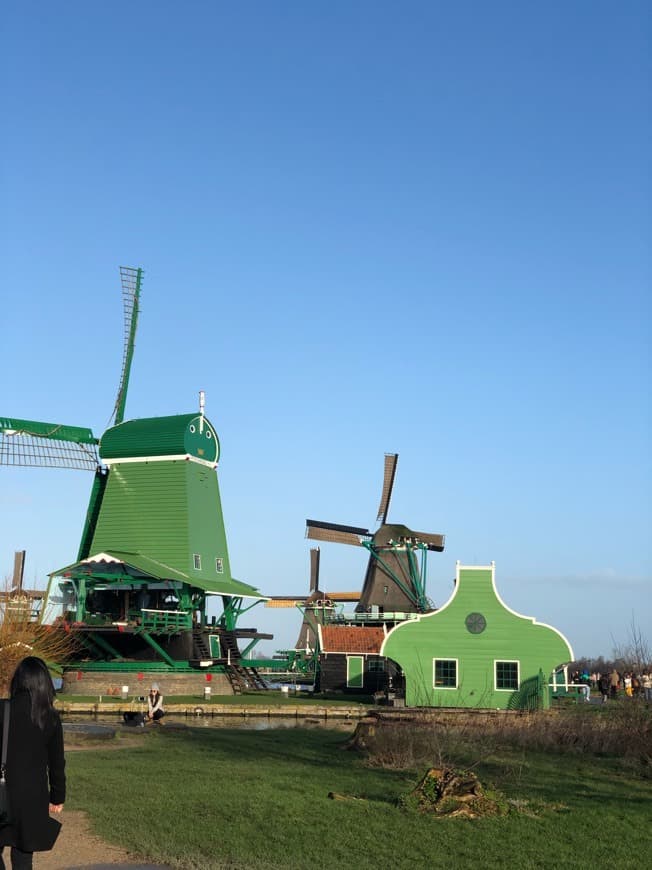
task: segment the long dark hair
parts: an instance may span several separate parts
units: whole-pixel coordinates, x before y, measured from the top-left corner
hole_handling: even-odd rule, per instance
[[[43,660],[34,656],[25,657],[18,665],[11,680],[10,694],[13,699],[20,691],[28,691],[31,701],[31,718],[33,723],[43,731],[52,720],[54,713],[53,705],[55,696],[53,683],[47,666]]]

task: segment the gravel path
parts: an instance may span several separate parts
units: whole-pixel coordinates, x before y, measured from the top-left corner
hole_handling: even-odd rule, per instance
[[[65,809],[58,818],[62,823],[62,830],[52,851],[35,853],[33,867],[37,870],[96,870],[120,867],[145,870],[167,870],[161,865],[144,864],[140,858],[119,847],[110,844],[91,833],[89,823],[85,813],[78,811],[69,811]]]

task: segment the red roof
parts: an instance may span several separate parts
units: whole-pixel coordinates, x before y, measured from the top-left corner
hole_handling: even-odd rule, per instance
[[[328,625],[321,628],[322,646],[322,652],[360,653],[379,654],[381,646],[385,638],[383,627],[357,627]]]

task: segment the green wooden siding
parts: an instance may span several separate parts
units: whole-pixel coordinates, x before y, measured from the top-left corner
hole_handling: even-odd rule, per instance
[[[91,555],[114,550],[142,554],[196,579],[205,581],[232,580],[216,472],[193,461],[171,461],[119,463],[111,468],[93,538],[89,550]],[[201,570],[193,569],[193,553],[201,556]],[[215,567],[216,558],[222,559],[223,572],[218,576]]]
[[[573,654],[569,644],[556,630],[510,611],[499,599],[493,584],[493,567],[474,568],[459,566],[455,590],[449,602],[438,611],[400,625],[391,631],[383,645],[382,654],[396,661],[402,668],[406,681],[406,703],[411,706],[456,706],[494,708],[521,707],[521,695],[542,670],[546,679],[557,665],[571,661]],[[518,691],[495,689],[496,661],[519,663],[520,684]],[[457,660],[457,689],[434,687],[434,664],[435,660]],[[480,613],[487,625],[478,631],[483,622],[476,617]]]

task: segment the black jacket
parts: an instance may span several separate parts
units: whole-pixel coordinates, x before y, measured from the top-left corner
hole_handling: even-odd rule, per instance
[[[60,830],[60,823],[49,816],[49,803],[62,804],[65,799],[65,767],[62,726],[58,713],[53,712],[51,721],[43,731],[31,722],[31,701],[28,692],[20,692],[11,700],[11,708],[7,760],[7,781],[12,819],[12,825],[0,829],[0,846],[13,845],[23,851],[45,851],[52,848]],[[4,701],[0,701],[0,724],[4,716]]]

